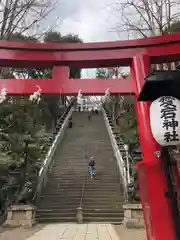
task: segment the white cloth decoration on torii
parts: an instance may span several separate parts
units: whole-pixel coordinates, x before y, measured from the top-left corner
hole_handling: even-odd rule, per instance
[[[81,92],[83,90],[79,89],[77,98],[77,102],[80,104],[81,104],[83,96]]]
[[[150,107],[150,122],[152,134],[155,140],[162,146],[168,146],[179,145],[180,143],[180,100],[177,99],[171,96],[163,96],[153,101]]]
[[[105,104],[105,102],[110,100],[110,89],[108,87],[105,92],[104,98],[101,100],[104,102]]]
[[[7,96],[7,89],[6,88],[2,88],[0,95],[0,104],[4,102],[6,100]]]
[[[83,111],[83,106],[84,102],[83,99],[83,94],[80,92],[83,90],[79,89],[77,99],[77,103],[80,104],[81,108],[81,111]]]
[[[36,85],[36,86],[38,90],[36,91],[31,95],[30,94],[29,100],[33,102],[34,103],[40,104],[39,103],[41,99],[41,91],[42,91],[39,85]]]

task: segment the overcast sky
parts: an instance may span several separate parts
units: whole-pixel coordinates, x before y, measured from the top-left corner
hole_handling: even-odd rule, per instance
[[[63,34],[72,33],[78,34],[82,38],[84,42],[110,41],[126,38],[128,36],[123,35],[119,36],[111,30],[119,19],[115,18],[112,13],[111,9],[115,4],[116,0],[58,0],[61,2],[54,12],[53,12],[51,17],[53,22],[55,22],[55,17],[59,17],[59,25],[55,28]]]

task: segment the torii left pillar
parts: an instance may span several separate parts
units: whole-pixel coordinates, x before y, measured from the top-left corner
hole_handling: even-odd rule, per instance
[[[143,168],[145,179],[139,179],[140,191],[141,198],[145,222],[146,227],[147,239],[150,240],[176,240],[172,217],[171,207],[170,202],[165,195],[167,191],[167,186],[163,168],[161,164],[160,159],[156,156],[156,152],[160,151],[160,147],[153,138],[150,125],[150,121],[149,112],[150,102],[138,102],[137,99],[139,95],[144,84],[144,80],[146,76],[150,73],[150,60],[148,56],[144,54],[139,54],[133,58],[132,67],[132,75],[134,83],[136,112],[141,146],[143,157],[143,162],[139,164],[144,167]],[[147,202],[146,202],[142,192],[144,187],[147,194]],[[140,172],[138,175],[140,176]]]

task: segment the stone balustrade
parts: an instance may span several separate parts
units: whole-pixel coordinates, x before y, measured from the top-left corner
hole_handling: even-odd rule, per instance
[[[127,187],[126,176],[126,172],[125,165],[123,160],[122,155],[117,144],[116,140],[110,125],[106,114],[104,109],[102,108],[103,115],[107,131],[108,131],[109,136],[113,150],[115,158],[116,158],[118,167],[119,169],[121,180],[123,184],[124,192],[124,196],[126,200],[127,198]]]
[[[7,218],[4,224],[3,224],[4,226],[19,227],[21,226],[30,228],[36,223],[35,218],[35,213],[36,207],[28,205],[11,205],[7,210]]]
[[[126,204],[123,206],[124,210],[124,223],[123,221],[124,227],[129,228],[144,228],[144,219],[143,215],[142,206],[141,204],[131,203],[133,204]]]

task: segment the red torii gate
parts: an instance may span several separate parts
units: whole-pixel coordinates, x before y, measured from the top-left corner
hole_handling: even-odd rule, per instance
[[[180,34],[127,41],[121,41],[104,43],[64,44],[17,43],[0,41],[0,66],[5,66],[25,68],[53,68],[52,79],[29,79],[20,80],[14,79],[0,80],[0,87],[6,87],[8,94],[30,94],[36,90],[36,85],[40,86],[43,94],[55,94],[76,95],[81,88],[83,95],[104,95],[107,88],[110,89],[111,94],[134,94],[137,116],[140,139],[143,156],[143,160],[138,166],[141,196],[148,240],[176,240],[172,219],[170,201],[164,196],[167,189],[164,173],[159,159],[156,157],[155,152],[160,150],[160,146],[154,140],[150,129],[149,116],[149,102],[137,102],[137,99],[144,83],[144,79],[150,71],[150,64],[169,62],[180,60]],[[99,67],[111,67],[114,66],[131,66],[132,74],[132,79],[119,80],[117,79],[69,79],[68,67],[90,68]]]

